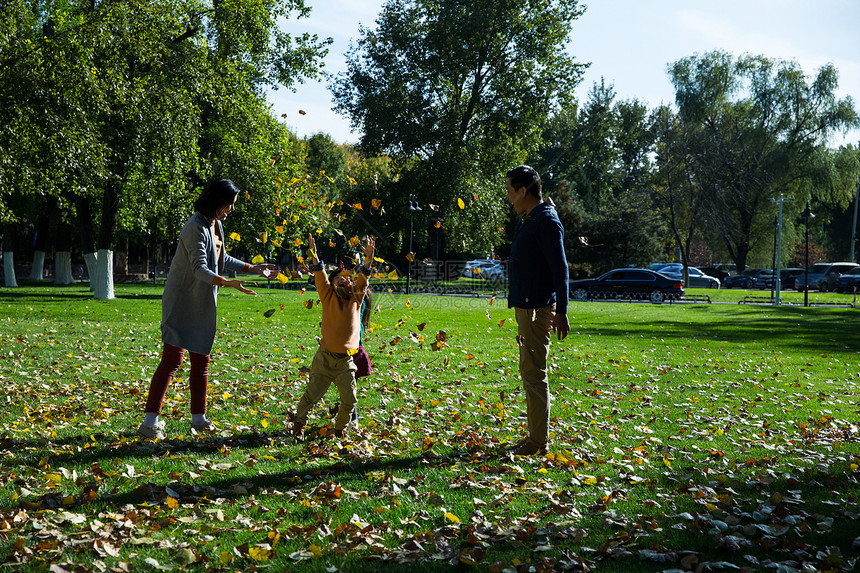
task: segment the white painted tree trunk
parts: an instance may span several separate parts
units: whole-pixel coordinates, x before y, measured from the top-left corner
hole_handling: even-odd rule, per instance
[[[71,259],[71,253],[68,251],[57,251],[55,254],[55,273],[54,284],[61,285],[68,285],[75,283],[72,272]]]
[[[107,300],[114,299],[113,266],[113,251],[106,249],[100,249],[97,254],[95,276],[91,275],[91,287],[93,291],[95,300]]]
[[[45,251],[35,250],[33,255],[33,259],[31,271],[29,278],[31,280],[44,280],[44,271]]]
[[[18,287],[15,274],[14,265],[14,251],[7,251],[3,253],[4,269],[4,279],[6,287]]]
[[[87,275],[89,279],[90,289],[92,292],[94,289],[93,285],[97,270],[97,255],[96,251],[91,253],[84,253],[84,259],[87,269]]]

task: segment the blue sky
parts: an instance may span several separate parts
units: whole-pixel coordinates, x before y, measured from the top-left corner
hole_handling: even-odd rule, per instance
[[[666,70],[668,64],[685,57],[718,49],[737,55],[748,53],[798,62],[808,76],[830,61],[840,72],[838,96],[852,96],[860,110],[860,0],[662,0],[585,0],[586,13],[574,23],[569,49],[578,62],[592,62],[576,94],[583,101],[593,84],[603,78],[615,87],[618,99],[637,99],[652,107],[662,103],[673,104],[674,96]],[[326,72],[333,73],[345,70],[345,54],[352,40],[358,38],[359,24],[372,28],[384,0],[305,0],[314,10],[309,18],[287,22],[286,27],[291,32],[307,31],[335,39],[326,58]],[[274,114],[286,114],[286,125],[302,137],[324,131],[340,143],[357,142],[359,134],[350,132],[348,120],[332,111],[331,97],[326,81],[301,84],[295,93],[283,88],[269,94]],[[833,142],[860,144],[860,131],[855,131]]]

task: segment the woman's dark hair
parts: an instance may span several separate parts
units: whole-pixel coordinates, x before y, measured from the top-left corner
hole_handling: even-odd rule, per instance
[[[240,191],[230,179],[214,179],[207,185],[194,203],[194,209],[202,215],[210,219],[214,219],[217,211],[221,208],[234,202]]]
[[[528,192],[540,199],[542,196],[542,186],[540,177],[538,173],[533,167],[526,165],[521,165],[511,169],[507,173],[507,178],[510,179],[512,187],[516,190],[524,186]]]

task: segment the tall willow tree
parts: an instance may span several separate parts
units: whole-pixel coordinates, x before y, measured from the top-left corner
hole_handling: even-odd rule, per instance
[[[858,116],[851,98],[837,99],[838,73],[832,64],[825,65],[809,78],[797,63],[747,55],[736,58],[723,52],[712,52],[679,60],[670,66],[669,73],[675,88],[679,119],[687,136],[684,152],[689,159],[689,177],[700,193],[709,220],[718,231],[738,268],[743,269],[756,237],[766,232],[773,217],[768,200],[790,191],[806,194],[790,204],[790,212],[800,211],[813,189],[830,189],[837,171],[826,148],[827,138],[835,132],[858,126]]]

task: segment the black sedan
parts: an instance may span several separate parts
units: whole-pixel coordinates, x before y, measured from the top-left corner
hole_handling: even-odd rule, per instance
[[[684,295],[683,282],[668,277],[658,272],[642,269],[615,269],[593,279],[569,281],[569,295],[571,299],[580,301],[592,299],[616,299],[620,298],[648,300],[655,303],[661,303],[667,299],[678,299]]]
[[[835,284],[834,289],[836,292],[843,293],[851,293],[855,292],[855,289],[860,289],[860,265],[858,267],[838,277]]]
[[[763,273],[772,273],[772,271],[763,269],[750,268],[737,275],[732,275],[726,278],[723,282],[723,288],[739,288],[748,289],[755,288],[755,282],[756,278]]]

